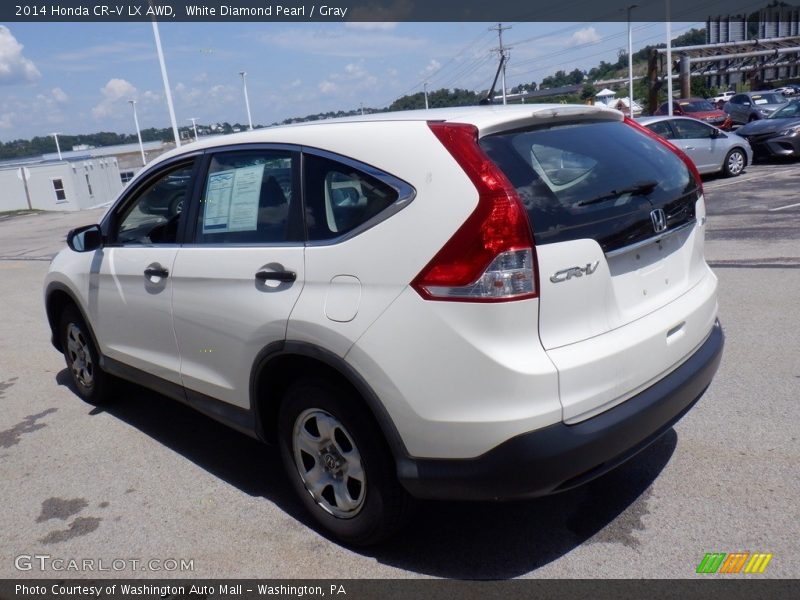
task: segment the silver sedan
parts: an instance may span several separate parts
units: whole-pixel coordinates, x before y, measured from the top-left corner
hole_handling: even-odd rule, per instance
[[[637,121],[655,133],[667,139],[686,153],[693,161],[701,174],[721,172],[728,177],[738,176],[746,166],[752,163],[753,154],[749,143],[739,136],[724,132],[717,128],[692,118],[661,116],[641,118]]]

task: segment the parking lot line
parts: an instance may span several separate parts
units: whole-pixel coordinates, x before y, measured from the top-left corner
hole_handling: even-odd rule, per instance
[[[766,173],[762,173],[751,177],[738,177],[731,180],[719,183],[715,182],[710,182],[704,183],[704,188],[713,189],[717,189],[719,188],[742,183],[748,181],[756,180],[774,176],[778,173],[782,172],[784,170],[779,170],[770,170]],[[785,169],[786,172],[792,169]]]
[[[770,209],[767,209],[771,212],[779,211],[782,210],[786,209],[800,206],[800,203],[796,203],[788,205],[787,205]]]

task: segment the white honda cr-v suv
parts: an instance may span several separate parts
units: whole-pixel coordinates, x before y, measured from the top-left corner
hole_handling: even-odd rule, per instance
[[[293,486],[319,524],[343,541],[366,545],[398,528],[414,499],[508,499],[560,492],[600,476],[647,446],[685,414],[709,385],[720,361],[724,338],[717,320],[717,280],[703,258],[705,212],[701,180],[686,155],[611,109],[587,106],[523,105],[405,112],[266,129],[196,142],[166,154],[138,174],[98,224],[69,232],[68,245],[53,261],[45,283],[46,309],[55,347],[63,352],[77,392],[90,403],[108,400],[116,377],[133,381],[187,404],[247,434],[278,445]]]

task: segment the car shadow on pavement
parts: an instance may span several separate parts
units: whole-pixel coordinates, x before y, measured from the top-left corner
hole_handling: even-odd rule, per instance
[[[503,579],[524,575],[553,561],[585,543],[615,544],[635,549],[640,542],[638,535],[644,531],[652,492],[650,486],[669,461],[677,445],[677,433],[672,429],[653,444],[617,469],[582,487],[552,496],[523,501],[496,503],[422,502],[413,519],[398,535],[379,545],[353,551],[387,565],[429,576],[465,579]],[[94,408],[90,414],[107,413],[125,422],[250,496],[264,497],[307,526],[319,531],[293,492],[284,474],[278,452],[179,403],[143,388],[131,384],[122,386],[120,398],[107,406]],[[56,377],[57,382],[75,391],[65,368]]]

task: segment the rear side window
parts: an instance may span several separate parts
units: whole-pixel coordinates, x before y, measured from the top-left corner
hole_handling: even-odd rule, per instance
[[[528,213],[536,243],[548,243],[587,238],[596,239],[606,252],[654,235],[649,213],[656,208],[664,208],[670,228],[693,219],[697,194],[696,185],[685,164],[670,150],[624,123],[605,121],[562,125],[501,133],[482,138],[480,144],[489,157],[501,168],[515,187]]]
[[[257,150],[224,152],[213,156],[204,185],[198,215],[195,242],[202,244],[270,244],[302,240],[302,233],[299,216],[292,219],[293,209],[298,201],[295,191],[298,159],[296,153],[279,150]]]
[[[306,224],[308,239],[312,241],[328,240],[339,237],[367,224],[398,200],[399,194],[397,190],[372,175],[344,163],[328,158],[306,153],[304,157],[304,197],[306,208]]]

